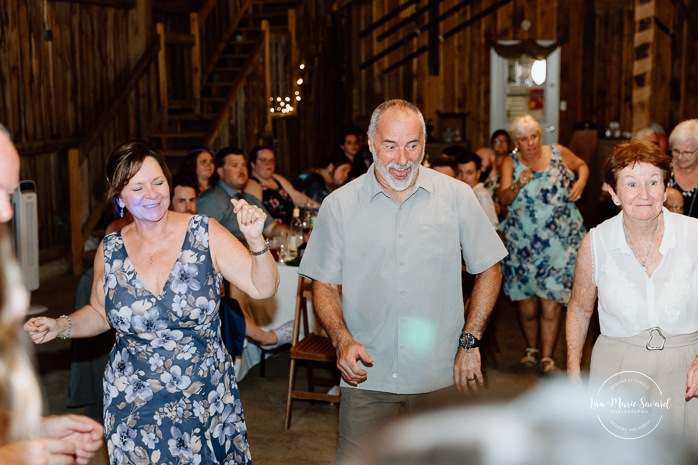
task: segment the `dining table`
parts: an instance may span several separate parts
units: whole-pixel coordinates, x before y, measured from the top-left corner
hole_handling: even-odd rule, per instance
[[[262,329],[271,330],[280,326],[289,321],[294,319],[298,284],[298,267],[285,265],[285,263],[277,263],[280,279],[278,290],[274,296],[266,299],[252,299],[234,286],[230,286],[230,296],[238,301],[243,311],[250,315]],[[245,338],[242,355],[236,359],[235,366],[236,378],[242,380],[254,366],[260,363],[263,354],[260,346]],[[309,301],[309,330],[313,331],[320,327],[312,311],[312,305]]]

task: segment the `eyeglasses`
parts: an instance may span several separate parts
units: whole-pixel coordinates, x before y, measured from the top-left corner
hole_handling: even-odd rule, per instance
[[[681,151],[674,149],[673,148],[671,152],[673,156],[682,157],[688,157],[692,155],[698,151],[698,148],[695,149],[691,151]]]
[[[275,159],[270,159],[258,158],[257,161],[257,163],[264,164],[275,164]]]
[[[684,209],[683,205],[665,205],[668,210],[675,213],[684,213]]]
[[[504,138],[495,138],[493,141],[493,143],[504,143],[508,144],[509,143],[508,139]]]

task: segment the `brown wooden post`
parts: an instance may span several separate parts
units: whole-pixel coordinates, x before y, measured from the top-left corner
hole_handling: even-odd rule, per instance
[[[80,188],[80,167],[79,169],[80,154],[78,148],[70,148],[68,154],[69,186],[71,234],[72,262],[73,266],[73,272],[76,276],[82,273],[82,263],[84,242],[82,234],[81,209]]]
[[[160,49],[158,55],[159,87],[161,110],[161,129],[163,133],[166,133],[169,127],[168,114],[168,85],[167,74],[166,51],[166,37],[164,25],[163,23],[157,23],[156,28],[160,43]],[[164,137],[162,143],[164,149],[166,149],[167,141]]]
[[[266,95],[265,102],[268,106],[271,98],[271,70],[270,47],[270,28],[268,20],[262,20],[261,27],[264,38],[264,57],[265,79],[265,93]],[[271,134],[272,130],[272,121],[271,114],[267,109],[266,114],[266,119],[264,131],[265,134]]]
[[[635,14],[634,54],[633,73],[632,116],[632,130],[635,131],[649,126],[652,120],[651,112],[653,61],[655,53],[655,27],[653,19],[655,12],[655,0],[646,1],[642,0],[634,0]]]
[[[191,53],[192,79],[192,94],[194,101],[194,112],[199,115],[201,111],[201,46],[200,33],[199,14],[193,11],[190,15],[190,31],[194,38],[194,44]]]

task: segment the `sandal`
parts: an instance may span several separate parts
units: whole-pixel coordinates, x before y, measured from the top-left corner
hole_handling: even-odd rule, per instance
[[[556,366],[554,359],[547,357],[542,358],[540,364],[541,370],[545,375],[558,373],[562,370]]]
[[[529,348],[531,347],[525,349],[525,355],[520,361],[521,364],[526,367],[529,368],[535,367],[538,363],[539,350],[535,348]]]
[[[286,323],[270,331],[275,334],[277,338],[277,343],[270,345],[265,345],[259,346],[264,350],[272,350],[277,348],[283,345],[288,344],[292,341],[293,333],[294,320],[291,320]]]

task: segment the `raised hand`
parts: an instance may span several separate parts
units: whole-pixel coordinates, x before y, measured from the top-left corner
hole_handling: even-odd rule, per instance
[[[248,204],[244,199],[231,199],[231,203],[233,204],[233,210],[237,217],[238,224],[241,232],[247,237],[252,238],[256,238],[262,235],[266,218],[265,212],[260,208],[256,206]]]

